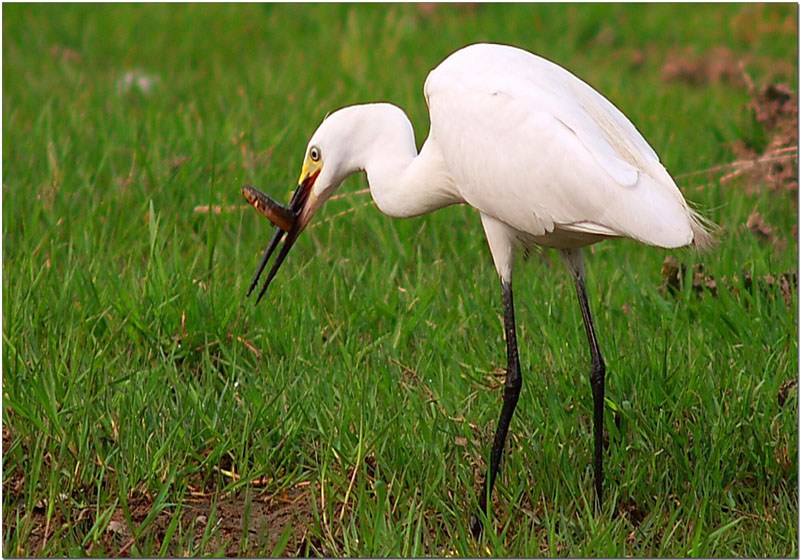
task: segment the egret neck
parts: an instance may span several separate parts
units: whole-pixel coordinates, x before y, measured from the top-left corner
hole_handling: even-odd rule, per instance
[[[368,183],[373,199],[382,213],[395,218],[408,218],[431,212],[448,205],[464,202],[450,177],[440,151],[431,134],[418,154],[416,148],[413,128],[403,109],[387,103],[377,103],[352,106],[331,116],[333,118],[344,112],[351,127],[349,133],[342,134],[342,140],[349,143],[350,165],[342,179],[351,173],[362,170],[366,172]]]

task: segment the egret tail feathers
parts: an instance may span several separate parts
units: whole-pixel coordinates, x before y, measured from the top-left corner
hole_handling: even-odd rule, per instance
[[[690,224],[693,235],[692,246],[699,251],[709,250],[718,242],[719,226],[692,208],[689,208],[689,214]]]

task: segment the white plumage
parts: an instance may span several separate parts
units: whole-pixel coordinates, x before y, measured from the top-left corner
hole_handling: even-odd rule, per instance
[[[703,232],[674,182],[660,162],[656,154],[633,125],[612,103],[563,68],[525,51],[502,45],[473,45],[453,54],[431,72],[424,86],[432,124],[429,140],[437,143],[463,201],[516,230],[534,236],[537,243],[552,247],[580,247],[610,236],[630,237],[648,244],[671,248],[689,244]]]

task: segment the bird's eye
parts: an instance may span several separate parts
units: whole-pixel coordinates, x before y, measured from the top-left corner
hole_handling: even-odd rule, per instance
[[[310,159],[314,162],[316,162],[320,161],[321,157],[321,153],[319,148],[315,146],[310,149],[309,154]]]

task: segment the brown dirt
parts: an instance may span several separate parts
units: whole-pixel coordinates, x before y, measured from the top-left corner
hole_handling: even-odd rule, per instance
[[[679,50],[674,50],[668,54],[661,72],[662,79],[667,82],[682,82],[697,86],[710,83],[727,83],[738,87],[744,85],[741,68],[743,61],[742,57],[733,53],[729,48],[723,46],[719,46],[699,55],[692,46]]]
[[[754,279],[750,272],[742,271],[741,276],[733,275],[730,279],[724,276],[718,282],[723,285],[736,297],[743,290],[750,292],[757,289],[768,298],[781,298],[788,309],[793,309],[793,294],[797,289],[798,278],[797,271],[789,270],[777,276],[770,274],[757,275]],[[710,274],[705,272],[702,263],[695,264],[690,275],[685,263],[680,263],[674,256],[668,255],[662,265],[662,283],[658,290],[663,294],[679,297],[685,282],[691,282],[692,289],[701,297],[707,295],[716,298],[718,287],[717,280]]]
[[[778,192],[789,192],[795,204],[798,185],[798,103],[796,87],[778,80],[794,74],[794,68],[783,67],[781,61],[760,61],[759,65],[771,69],[770,76],[757,85],[746,71],[747,67],[756,62],[752,54],[734,52],[722,45],[699,53],[692,47],[674,50],[668,54],[661,71],[661,79],[666,82],[681,82],[698,88],[717,83],[724,83],[747,91],[750,101],[741,109],[740,138],[731,144],[731,149],[736,160],[716,167],[687,174],[703,173],[721,175],[719,183],[726,184],[737,178],[747,179],[739,182],[749,193],[758,192],[765,188]],[[645,56],[639,53],[632,64]]]
[[[309,487],[292,489],[277,496],[254,496],[248,506],[242,494],[222,496],[217,494],[199,494],[186,497],[180,507],[165,508],[152,519],[139,537],[141,543],[147,543],[147,550],[159,552],[175,514],[181,515],[177,526],[165,551],[168,556],[202,555],[253,556],[274,551],[287,529],[291,534],[279,552],[280,556],[306,555],[309,544],[319,550],[319,543],[311,543],[308,527],[313,523],[312,502]],[[65,519],[60,509],[56,508],[52,519],[47,524],[45,504],[38,504],[32,513],[34,528],[26,540],[23,554],[30,556],[42,555],[50,539],[69,522],[78,533],[88,532],[95,523],[95,509],[93,505],[71,511],[69,520]],[[118,506],[99,539],[89,544],[85,553],[112,557],[127,557],[136,551],[136,541],[123,509]],[[132,526],[138,531],[154,507],[151,495],[135,492],[128,502]],[[193,548],[186,550],[177,547],[180,541],[193,544]],[[4,517],[4,533],[14,529],[5,526],[5,521],[15,519],[16,514]],[[207,531],[211,535],[203,542],[204,535]],[[3,551],[12,555],[16,551]]]
[[[751,99],[745,108],[745,118],[751,119],[765,137],[761,142],[755,143],[751,138],[742,138],[732,146],[735,155],[742,160],[756,161],[760,164],[740,168],[721,178],[721,183],[725,182],[744,173],[748,174],[748,189],[755,191],[767,188],[775,192],[790,192],[795,203],[798,186],[797,156],[798,140],[798,105],[797,92],[784,83],[768,83],[757,87],[745,72],[744,74]]]
[[[783,407],[786,402],[791,389],[797,387],[798,382],[797,378],[793,378],[784,382],[780,387],[777,395],[777,399],[779,406]]]

